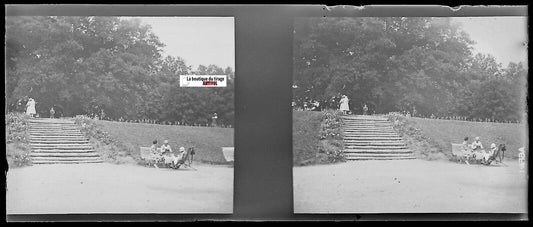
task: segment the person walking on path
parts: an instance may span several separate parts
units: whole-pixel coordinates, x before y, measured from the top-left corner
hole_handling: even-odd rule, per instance
[[[347,96],[345,95],[343,95],[340,101],[340,106],[339,110],[341,110],[344,114],[348,114],[349,110],[349,100]]]
[[[26,114],[30,116],[30,117],[34,117],[34,116],[36,113],[35,104],[35,100],[31,98],[30,97],[26,105]]]

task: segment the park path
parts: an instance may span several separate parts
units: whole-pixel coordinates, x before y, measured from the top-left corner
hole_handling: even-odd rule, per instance
[[[296,213],[479,213],[528,213],[528,179],[527,170],[521,170],[516,160],[510,160],[504,165],[469,165],[446,161],[430,161],[415,159],[413,160],[373,160],[357,162],[348,162],[336,164],[299,167],[293,167],[294,191],[294,209]]]
[[[81,132],[76,124],[72,120],[62,119],[32,118],[30,121],[29,135],[30,133],[30,146],[32,150],[31,156],[32,164],[68,164],[91,163],[101,163],[103,161],[99,155],[94,149],[85,136]]]
[[[406,145],[398,134],[394,130],[391,123],[386,118],[378,116],[358,115],[343,116],[344,128],[343,138],[344,146],[344,153],[347,160],[389,160],[414,159],[413,153]]]
[[[226,166],[198,165],[194,167],[198,170],[186,169],[148,168],[137,165],[124,164],[120,165],[105,163],[90,163],[80,165],[64,164],[40,165],[11,169],[6,174],[6,214],[36,214],[99,213],[231,213],[233,209],[233,168]]]

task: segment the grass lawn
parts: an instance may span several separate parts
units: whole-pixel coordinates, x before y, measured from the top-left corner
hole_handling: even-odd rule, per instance
[[[485,149],[490,149],[490,144],[495,143],[497,144],[502,143],[506,144],[507,150],[505,154],[506,158],[518,158],[518,148],[525,146],[528,141],[527,134],[527,128],[525,124],[509,124],[501,123],[479,122],[475,122],[448,120],[444,120],[417,118],[408,118],[410,121],[415,123],[417,128],[421,130],[423,134],[429,137],[441,147],[445,151],[451,152],[451,143],[462,143],[464,137],[469,137],[470,144],[476,136],[479,136],[482,143]]]
[[[314,163],[316,159],[317,155],[319,151],[319,135],[321,124],[322,114],[321,112],[305,111],[293,111],[293,165],[299,165],[309,163]]]
[[[139,123],[113,122],[109,121],[97,121],[97,124],[101,125],[105,131],[109,132],[112,136],[123,143],[128,147],[132,147],[138,150],[140,146],[149,147],[154,139],[158,140],[158,145],[161,146],[164,140],[168,140],[172,148],[177,150],[180,146],[187,147],[195,147],[196,154],[193,159],[200,161],[211,163],[225,163],[221,147],[234,147],[234,128],[201,127],[187,126],[163,125]]]

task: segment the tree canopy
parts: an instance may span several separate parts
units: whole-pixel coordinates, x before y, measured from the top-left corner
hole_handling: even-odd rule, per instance
[[[223,69],[215,65],[204,66],[200,65],[196,70],[187,65],[185,60],[177,56],[162,57],[162,48],[165,46],[152,31],[150,26],[143,24],[137,19],[122,19],[118,17],[82,17],[36,16],[34,17],[6,17],[6,99],[9,109],[13,110],[17,101],[31,96],[38,101],[37,112],[46,113],[51,106],[60,106],[66,116],[90,113],[100,109],[108,118],[143,119],[152,119],[160,121],[178,121],[192,124],[206,122],[214,112],[218,113],[219,121],[226,124],[233,124],[233,80],[229,80],[227,88],[179,88],[179,74],[218,74],[234,76],[232,68]]]
[[[471,118],[489,118],[501,120],[519,120],[525,112],[525,97],[527,78],[527,67],[522,63],[511,63],[506,69],[497,63],[493,56],[481,54],[474,55],[472,49],[474,43],[458,24],[452,22],[450,18],[409,18],[405,17],[387,18],[358,17],[360,18],[300,18],[296,20],[294,28],[294,75],[293,96],[296,105],[303,106],[305,102],[319,101],[326,104],[333,96],[346,95],[350,98],[350,106],[356,112],[361,112],[362,106],[366,103],[372,112],[383,113],[395,111],[411,111],[415,109],[421,115],[449,116],[453,115]]]

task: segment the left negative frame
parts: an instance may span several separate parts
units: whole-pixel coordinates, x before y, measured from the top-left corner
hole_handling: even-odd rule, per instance
[[[233,179],[235,46],[234,17],[190,16],[93,16],[83,15],[53,16],[47,15],[6,16],[6,111],[6,157],[9,167],[6,177],[6,211],[7,215],[50,214],[233,214]]]

